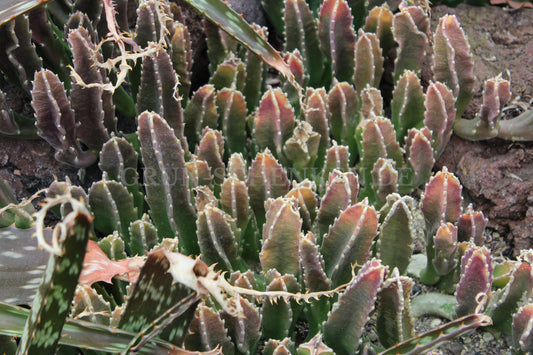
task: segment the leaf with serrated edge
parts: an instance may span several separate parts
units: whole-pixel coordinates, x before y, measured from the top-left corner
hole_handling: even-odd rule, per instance
[[[386,348],[392,346],[401,341],[405,340],[414,336],[414,320],[410,311],[410,301],[409,299],[411,291],[414,285],[414,281],[408,277],[400,275],[397,268],[394,268],[392,274],[383,284],[377,296],[377,314],[376,327],[380,342]]]
[[[323,324],[324,334],[324,342],[334,350],[336,354],[343,355],[354,354],[359,344],[362,331],[371,311],[374,307],[377,293],[387,273],[387,267],[382,265],[377,259],[372,259],[365,264],[334,305],[328,316],[328,320]]]
[[[320,250],[324,258],[326,274],[332,279],[332,288],[347,282],[351,279],[353,266],[358,267],[364,264],[370,255],[370,250],[373,240],[377,233],[378,223],[378,217],[375,208],[369,205],[366,199],[360,203],[353,205],[342,212],[330,228],[328,234],[325,236]]]
[[[299,250],[299,243],[302,221],[297,210],[297,201],[293,198],[279,198],[275,200],[269,200],[267,210],[266,221],[263,227],[263,241],[260,256],[261,265],[264,270],[275,269],[284,274],[297,274],[299,267],[299,262],[298,258]]]
[[[166,237],[173,238],[179,232],[180,248],[187,253],[194,253],[198,251],[196,236],[195,213],[190,201],[190,193],[188,187],[188,178],[184,158],[184,153],[178,140],[173,131],[163,119],[158,114],[145,112],[139,116],[139,126],[138,133],[144,165],[144,177],[146,192],[146,199],[150,207],[150,214],[157,228],[160,240]]]
[[[59,245],[62,255],[51,254],[38,292],[35,298],[17,350],[17,354],[54,354],[56,350],[66,318],[68,314],[80,273],[82,269],[84,255],[91,228],[92,218],[88,213],[81,212],[71,212],[63,221],[67,238],[60,241]]]
[[[474,313],[483,312],[487,303],[491,297],[492,274],[493,270],[490,251],[484,247],[480,247],[470,246],[463,257],[461,263],[461,278],[457,286],[456,294],[457,304],[456,310],[457,316],[462,316]],[[482,308],[477,307],[481,301],[484,304]],[[485,299],[479,299],[481,293]]]
[[[334,77],[339,81],[344,81],[351,82],[353,78],[355,38],[355,33],[353,27],[353,19],[350,8],[345,0],[327,0],[322,3],[320,10],[318,26],[319,36],[322,52],[328,57],[331,62],[331,69]]]
[[[244,21],[242,17],[232,10],[229,5],[223,2],[214,2],[206,0],[184,0],[190,5],[195,8],[233,37],[240,41],[249,49],[261,57],[266,62],[277,70],[289,80],[293,80],[293,75],[283,61],[279,53],[272,48],[267,42]]]

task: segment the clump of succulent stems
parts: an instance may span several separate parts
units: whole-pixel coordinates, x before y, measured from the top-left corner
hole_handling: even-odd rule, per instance
[[[425,353],[441,343],[480,327],[511,336],[516,354],[532,352],[533,251],[525,249],[517,260],[494,258],[483,239],[487,218],[463,202],[461,183],[449,170],[433,171],[434,163],[444,150],[453,132],[472,141],[497,137],[513,140],[531,140],[531,113],[501,121],[502,110],[511,97],[509,82],[500,76],[486,81],[480,113],[471,121],[462,117],[474,91],[473,61],[468,41],[456,17],[445,15],[432,31],[427,6],[403,2],[393,9],[384,4],[373,7],[347,0],[306,1],[302,0],[264,1],[264,9],[285,44],[280,54],[266,42],[267,29],[249,25],[223,1],[186,1],[206,16],[205,29],[210,80],[191,93],[192,47],[180,8],[161,0],[140,1],[132,17],[133,1],[76,1],[41,6],[2,25],[0,37],[6,51],[0,60],[1,73],[30,96],[35,117],[25,117],[11,110],[0,93],[0,134],[44,139],[54,148],[56,160],[83,169],[97,163],[103,176],[87,190],[58,180],[37,195],[45,199],[38,209],[28,201],[17,203],[6,181],[0,181],[0,276],[7,286],[0,293],[0,337],[8,354],[40,353],[207,354],[299,354],[370,354]],[[414,333],[415,318],[428,314],[448,319],[444,324],[423,334]],[[411,293],[416,280],[439,288],[442,292],[416,296]],[[281,82],[274,87],[267,85],[268,64],[278,70]],[[364,329],[371,317],[378,337],[371,342]],[[415,240],[424,239],[425,252],[413,255]],[[420,80],[425,63],[430,63],[433,77]],[[306,323],[305,341],[295,335],[300,323]],[[60,220],[52,227],[44,223],[52,213]],[[137,127],[134,132],[121,132],[122,122]]]

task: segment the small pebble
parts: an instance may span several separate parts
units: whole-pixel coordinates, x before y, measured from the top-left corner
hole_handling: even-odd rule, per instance
[[[431,329],[435,328],[441,324],[442,324],[442,320],[437,318],[433,319],[430,323],[430,327]]]
[[[378,339],[378,337],[376,333],[372,331],[368,333],[368,339],[372,342],[376,342]]]
[[[494,340],[494,337],[492,333],[488,332],[484,332],[483,337],[483,341],[486,342],[490,342]]]

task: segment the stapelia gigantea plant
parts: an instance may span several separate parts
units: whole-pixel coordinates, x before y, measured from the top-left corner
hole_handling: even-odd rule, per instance
[[[5,353],[67,353],[78,347],[78,352],[165,353],[245,353],[286,354],[421,353],[446,340],[493,321],[493,329],[512,335],[516,352],[531,351],[532,251],[525,251],[518,261],[495,262],[482,244],[486,219],[470,207],[463,210],[460,183],[445,169],[431,178],[419,205],[406,194],[429,179],[434,161],[448,141],[453,123],[468,102],[472,81],[467,43],[455,17],[445,17],[435,32],[433,42],[435,81],[424,92],[418,76],[431,36],[425,9],[403,4],[394,16],[385,6],[374,8],[366,19],[360,18],[356,2],[324,1],[319,8],[310,8],[306,2],[286,0],[282,15],[286,38],[284,60],[260,40],[265,30],[253,31],[223,3],[191,2],[243,43],[244,47],[206,21],[211,77],[208,83],[189,96],[191,50],[187,30],[179,21],[180,11],[160,1],[143,1],[138,8],[134,35],[127,37],[127,2],[95,8],[75,1],[76,14],[53,6],[33,12],[34,22],[18,16],[3,32],[12,42],[1,68],[27,74],[12,76],[31,93],[38,131],[13,112],[3,111],[3,123],[19,134],[38,134],[53,146],[58,160],[83,168],[97,161],[103,177],[88,190],[55,181],[45,192],[46,199],[38,212],[27,202],[18,205],[5,183],[1,187],[1,241],[7,252],[1,253],[1,276],[6,285],[0,306],[0,331]],[[426,268],[416,274],[424,282],[439,285],[457,296],[431,295],[443,308],[428,307],[422,296],[409,301],[414,281],[408,275],[414,240],[422,229],[426,239]],[[41,40],[73,54],[71,78],[49,64],[43,70],[38,59],[54,53],[36,53],[27,28],[38,24],[46,29]],[[414,335],[413,315],[438,312],[451,321],[427,333]],[[286,76],[278,88],[266,87],[264,59]],[[137,131],[131,135],[118,131],[115,110],[126,120],[136,121]],[[383,71],[383,64],[395,43],[399,44],[394,72]],[[22,49],[37,59],[33,68],[14,65]],[[371,344],[363,331],[370,316],[374,321],[379,340]],[[379,89],[384,74],[395,86],[389,103]],[[43,227],[48,211],[62,218],[53,229]],[[57,21],[66,17],[66,44],[57,35]],[[304,340],[296,336],[297,323],[309,327]],[[505,84],[496,78],[498,97],[504,98]],[[33,233],[43,251],[37,249],[30,237]],[[13,306],[32,303],[31,311]],[[390,107],[390,118],[383,117],[384,107]],[[424,216],[425,226],[420,228],[419,215]],[[96,42],[110,32],[110,40]]]

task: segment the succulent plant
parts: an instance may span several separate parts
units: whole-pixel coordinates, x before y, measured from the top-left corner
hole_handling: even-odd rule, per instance
[[[0,333],[12,352],[61,353],[78,352],[252,354],[262,347],[264,354],[350,354],[374,350],[386,353],[422,352],[482,325],[513,336],[516,351],[530,351],[530,309],[533,285],[531,251],[525,251],[519,260],[497,264],[483,245],[483,231],[488,221],[471,207],[463,210],[460,181],[445,169],[431,177],[433,165],[449,140],[453,125],[475,127],[474,139],[506,135],[511,124],[498,121],[503,104],[509,97],[508,84],[500,78],[488,84],[479,119],[466,123],[459,117],[470,99],[472,81],[468,43],[455,18],[446,16],[433,35],[435,80],[424,91],[418,74],[432,39],[426,8],[402,4],[395,15],[385,5],[368,10],[360,2],[340,0],[309,2],[301,0],[272,1],[265,5],[270,14],[284,14],[276,24],[285,29],[285,52],[282,56],[265,42],[265,31],[247,25],[225,2],[198,0],[189,2],[213,22],[206,25],[211,79],[190,94],[191,46],[186,28],[178,21],[180,12],[164,1],[149,0],[139,3],[134,33],[127,22],[128,1],[103,1],[103,7],[92,8],[81,0],[62,8],[35,9],[39,15],[60,11],[49,19],[51,29],[67,24],[65,38],[48,39],[73,55],[71,77],[51,66],[43,68],[33,45],[26,14],[5,25],[2,34],[17,46],[7,48],[1,66],[3,74],[16,80],[32,97],[37,129],[26,131],[28,120],[2,109],[0,127],[5,134],[37,133],[55,149],[58,161],[84,168],[97,161],[103,177],[87,191],[66,182],[55,182],[47,189],[45,201],[37,211],[27,200],[18,205],[5,181],[0,184],[0,243],[8,249],[0,253],[0,277],[8,287],[0,291]],[[410,300],[414,281],[407,273],[457,296],[439,295],[451,321],[424,334],[414,334],[414,316],[439,311],[425,305],[422,296]],[[266,86],[265,63],[277,68],[282,77],[279,87]],[[379,341],[368,342],[364,326],[374,316]],[[380,82],[391,78],[395,85],[390,101],[380,91]],[[386,73],[383,66],[397,42],[395,71]],[[115,116],[136,125],[135,133],[120,132]],[[414,241],[424,233],[426,254],[413,255]],[[426,183],[420,204],[407,194]],[[303,341],[295,337],[299,322],[306,322],[308,330]],[[17,65],[20,51],[33,55],[25,68]],[[60,221],[53,228],[45,226],[51,213]],[[426,263],[422,271],[413,265],[421,257]],[[26,252],[32,262],[16,262]],[[14,306],[34,302],[30,310]],[[390,106],[390,119],[383,115]]]

